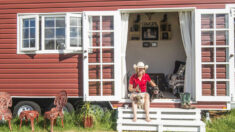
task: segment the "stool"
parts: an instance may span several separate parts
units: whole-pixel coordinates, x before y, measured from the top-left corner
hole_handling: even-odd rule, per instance
[[[31,124],[32,130],[34,132],[34,119],[37,118],[37,124],[38,122],[38,118],[39,114],[38,111],[32,110],[30,111],[22,111],[19,116],[20,120],[20,129],[21,127],[23,118],[25,118],[26,122],[28,122],[29,118],[31,120]]]

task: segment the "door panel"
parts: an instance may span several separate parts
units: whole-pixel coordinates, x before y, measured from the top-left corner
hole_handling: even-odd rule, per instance
[[[119,33],[117,29],[119,25],[118,12],[114,11],[105,11],[103,12],[84,12],[84,17],[83,21],[84,25],[84,43],[83,47],[84,67],[84,99],[87,101],[111,101],[118,100],[120,96],[117,87],[118,82],[119,84],[118,77],[118,69],[120,69],[119,61],[120,61],[118,54],[119,50],[117,38]]]
[[[197,81],[197,96],[196,101],[230,101],[230,97],[231,95],[230,90],[231,88],[230,83],[233,75],[229,72],[233,63],[233,60],[230,55],[233,51],[232,44],[230,40],[231,38],[231,34],[232,30],[230,29],[231,21],[230,15],[228,10],[222,9],[215,9],[211,10],[196,10],[196,47],[197,45],[196,52],[196,58],[197,64],[196,69],[201,72],[196,72]]]

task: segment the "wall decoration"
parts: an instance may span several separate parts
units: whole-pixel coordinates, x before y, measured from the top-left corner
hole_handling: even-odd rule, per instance
[[[151,45],[151,43],[149,42],[143,42],[143,47],[150,47]]]
[[[170,40],[171,38],[171,26],[172,25],[168,24],[167,19],[167,14],[164,14],[163,18],[160,23],[160,39],[163,40]]]
[[[140,40],[140,18],[141,20],[140,14],[137,14],[134,19],[132,25],[130,26],[129,35],[129,40]]]
[[[158,27],[142,27],[142,40],[158,40]]]
[[[159,28],[158,30],[158,26],[157,22],[143,22],[142,25],[142,40],[158,40],[159,33],[158,32]]]

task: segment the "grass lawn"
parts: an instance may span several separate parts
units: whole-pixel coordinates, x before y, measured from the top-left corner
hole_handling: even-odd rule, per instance
[[[114,132],[116,128],[116,112],[112,110],[110,110],[105,112],[103,116],[101,116],[98,114],[95,115],[96,119],[95,118],[95,123],[93,128],[84,128],[81,120],[78,113],[68,114],[65,115],[64,124],[64,128],[62,128],[60,119],[57,119],[57,123],[54,127],[54,132],[84,132],[91,131],[102,132],[106,131],[110,132]],[[206,122],[206,131],[209,132],[235,132],[235,109],[232,110],[228,112],[219,113],[215,114],[217,116],[212,116],[211,121],[212,122]],[[18,118],[14,118],[12,121],[12,125],[13,131],[11,132],[31,132],[31,129],[30,122],[26,123],[24,121],[22,127],[19,131],[19,126],[20,122]],[[50,132],[50,124],[48,120],[46,126],[44,130],[43,123],[43,118],[41,115],[39,118],[39,122],[37,123],[35,119],[35,132]],[[10,132],[8,127],[8,123],[6,122],[4,123],[0,123],[0,132]]]
[[[212,118],[211,117],[211,122],[207,122],[206,125],[206,131],[209,132],[235,132],[235,109],[232,110],[219,116]]]

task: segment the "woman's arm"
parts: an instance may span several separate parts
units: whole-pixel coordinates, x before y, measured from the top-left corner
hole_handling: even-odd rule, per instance
[[[153,80],[150,80],[149,82],[152,87],[153,87],[157,86]]]
[[[136,92],[136,88],[133,88],[133,84],[129,84],[129,86],[128,90],[131,92]]]

